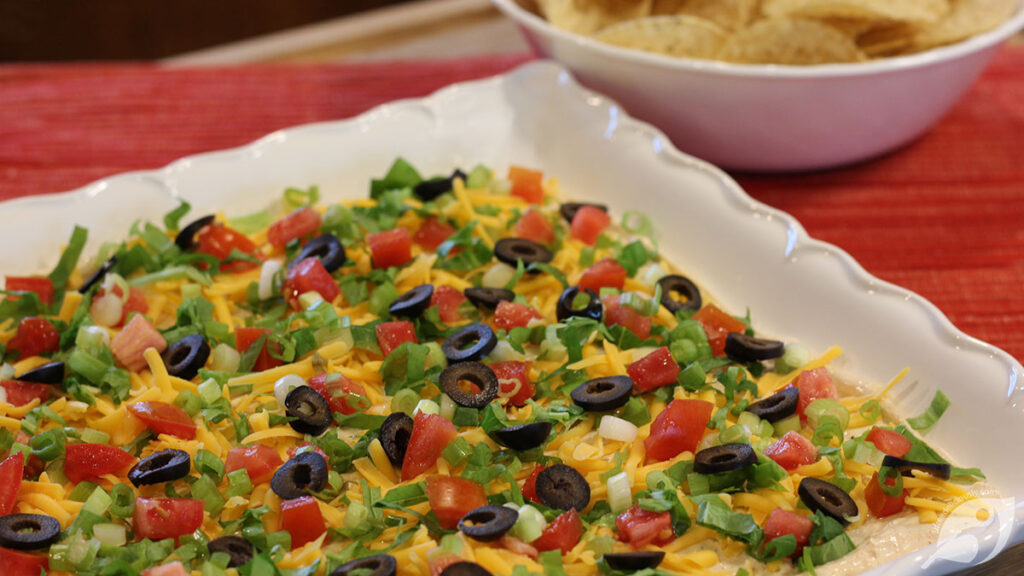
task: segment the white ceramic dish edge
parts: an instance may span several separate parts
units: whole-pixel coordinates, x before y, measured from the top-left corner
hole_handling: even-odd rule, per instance
[[[0,251],[0,270],[25,273],[51,265],[72,223],[88,225],[93,233],[87,253],[103,241],[121,237],[135,218],[157,219],[183,198],[192,202],[197,214],[219,209],[228,214],[246,213],[268,204],[284,186],[319,183],[327,198],[364,196],[368,177],[381,174],[397,154],[427,170],[441,172],[479,160],[499,167],[515,162],[538,166],[561,178],[568,193],[622,206],[616,190],[645,190],[630,197],[630,207],[651,214],[667,254],[734,311],[750,306],[761,331],[797,339],[820,351],[834,342],[847,345],[847,354],[834,366],[869,383],[883,382],[909,364],[912,378],[896,394],[907,414],[923,410],[936,387],[943,387],[955,404],[928,438],[947,449],[961,465],[981,465],[1004,494],[1024,503],[1024,490],[1012,479],[1024,477],[1024,464],[1002,457],[990,442],[992,421],[1001,422],[1000,438],[1024,437],[1024,418],[1019,410],[1022,366],[1006,353],[959,332],[931,302],[872,276],[841,249],[810,238],[794,218],[753,200],[733,181],[715,167],[676,151],[660,131],[625,116],[612,101],[579,87],[567,72],[551,63],[534,63],[501,77],[452,86],[424,99],[393,102],[350,120],[308,125],[280,131],[240,148],[186,157],[160,170],[121,174],[66,193],[25,198],[0,204],[7,226],[0,230],[0,242],[20,249]],[[965,566],[955,560],[979,561],[1024,536],[1024,509],[1011,507],[1017,518],[1002,517],[953,541],[959,546],[971,537],[977,553],[953,558],[950,546],[926,548],[880,568],[877,573],[942,574]],[[715,239],[715,250],[686,250],[709,238]],[[592,159],[599,157],[601,170],[594,170]]]

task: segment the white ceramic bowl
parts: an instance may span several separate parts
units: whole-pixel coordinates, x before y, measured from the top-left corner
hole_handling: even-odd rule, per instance
[[[502,12],[514,19],[536,53],[566,65],[582,83],[617,100],[631,114],[663,129],[679,149],[726,168],[757,171],[797,171],[831,167],[863,160],[893,150],[921,136],[959,100],[995,54],[1002,42],[1024,26],[1024,1],[1015,16],[996,29],[957,44],[917,54],[862,63],[808,66],[748,65],[670,57],[617,47],[555,28],[545,20],[517,5],[515,0],[491,0]]]

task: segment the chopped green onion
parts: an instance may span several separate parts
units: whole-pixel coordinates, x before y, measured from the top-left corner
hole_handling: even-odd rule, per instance
[[[484,165],[476,165],[466,177],[465,186],[469,189],[478,189],[486,187],[492,179],[492,171]]]
[[[364,524],[368,517],[368,510],[363,504],[357,501],[351,501],[345,513],[343,521],[345,528],[354,529],[358,528]]]
[[[877,399],[871,399],[862,405],[859,410],[859,414],[866,420],[871,423],[875,423],[881,418],[882,412],[880,405]]]
[[[442,392],[440,400],[440,409],[439,414],[446,419],[450,421],[453,420],[457,406],[451,398],[446,394]]]
[[[82,509],[102,517],[108,511],[113,501],[110,495],[101,487],[97,486],[83,504]]]
[[[429,399],[421,399],[417,404],[413,412],[413,416],[421,412],[427,414],[440,414],[440,406],[435,402]]]
[[[317,186],[312,186],[306,190],[290,187],[284,191],[283,196],[286,203],[295,208],[312,205],[320,200],[319,190]]]
[[[420,396],[414,390],[406,388],[398,391],[392,398],[391,403],[391,409],[392,413],[398,412],[402,412],[408,415],[412,416],[419,400]]]
[[[204,449],[199,449],[196,454],[194,460],[196,471],[202,474],[208,474],[218,481],[223,477],[225,470],[225,464],[213,453]]]
[[[432,341],[425,344],[428,349],[427,360],[427,368],[438,367],[442,369],[446,368],[448,365],[447,359],[439,343]]]
[[[174,401],[174,404],[181,408],[192,417],[193,417],[201,411],[203,407],[203,400],[196,394],[189,390],[182,390],[177,396]]]
[[[631,488],[628,476],[625,472],[621,472],[608,479],[607,484],[608,502],[612,512],[616,514],[624,511],[632,505],[632,495]]]
[[[729,444],[736,443],[749,444],[750,442],[749,434],[746,428],[741,425],[733,425],[721,431],[721,432],[718,436],[717,444]]]
[[[59,428],[54,428],[33,436],[29,441],[33,454],[45,461],[52,461],[63,456],[65,449],[65,435],[63,429]]]
[[[266,228],[273,223],[273,218],[269,212],[265,211],[261,211],[236,218],[229,219],[229,223],[232,228],[244,234],[253,234]]]
[[[800,415],[794,414],[779,421],[776,421],[773,425],[775,434],[780,437],[791,431],[799,431],[801,427]]]
[[[317,304],[324,301],[324,297],[315,291],[309,291],[301,294],[298,299],[301,309],[306,310],[312,308]]]
[[[93,526],[93,536],[100,542],[101,546],[108,548],[117,548],[125,545],[127,541],[126,529],[123,525],[111,523],[101,523]]]
[[[186,283],[181,285],[181,296],[183,301],[195,298],[202,298],[202,288],[199,284]]]
[[[223,397],[221,386],[215,379],[211,378],[199,384],[197,390],[199,395],[206,404],[211,404]]]
[[[110,436],[108,433],[90,428],[85,428],[80,434],[80,438],[83,442],[93,444],[106,444],[110,441]]]
[[[203,475],[196,480],[191,486],[192,496],[197,499],[203,501],[204,505],[204,510],[210,513],[210,515],[215,517],[223,508],[226,501],[219,491],[216,482],[208,475]]]
[[[782,374],[786,374],[810,362],[812,358],[810,352],[802,345],[795,343],[785,344],[783,355],[775,361],[775,372]]]
[[[542,513],[531,505],[526,504],[519,508],[519,516],[513,528],[520,539],[528,543],[533,541],[540,537],[547,525],[547,522]]]
[[[836,400],[831,398],[820,398],[811,402],[805,409],[804,413],[809,424],[813,427],[817,427],[821,425],[825,417],[828,416],[835,418],[840,427],[844,429],[848,426],[850,415],[848,410]]]
[[[85,502],[92,493],[99,485],[89,481],[83,481],[78,483],[68,496],[68,499],[75,502]]]
[[[112,489],[111,495],[112,499],[109,509],[112,516],[118,518],[127,518],[131,517],[134,509],[135,501],[135,495],[132,489],[128,485],[122,484],[115,484]]]
[[[237,372],[241,361],[241,356],[239,352],[227,344],[222,343],[213,348],[211,355],[211,370],[232,373]]]
[[[458,437],[443,449],[441,454],[450,465],[454,467],[460,466],[466,462],[473,451],[472,447],[463,437]]]

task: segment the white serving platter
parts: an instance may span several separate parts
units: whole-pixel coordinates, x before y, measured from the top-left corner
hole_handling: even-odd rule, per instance
[[[187,157],[158,170],[118,175],[63,194],[23,198],[1,204],[0,271],[8,275],[34,273],[52,266],[74,223],[90,228],[89,255],[104,241],[122,239],[135,219],[158,220],[183,198],[193,205],[193,215],[219,211],[232,217],[261,209],[277,198],[285,187],[319,185],[325,201],[366,197],[369,180],[384,173],[396,156],[403,156],[426,173],[445,173],[481,162],[502,170],[510,164],[533,166],[559,178],[568,196],[607,203],[615,216],[634,209],[648,214],[659,233],[662,252],[734,314],[750,308],[755,327],[761,332],[799,341],[817,353],[840,344],[846,353],[833,364],[849,381],[867,386],[883,385],[906,366],[910,375],[894,392],[903,416],[923,411],[936,389],[943,389],[953,405],[925,439],[947,452],[959,466],[980,466],[1003,495],[1024,504],[1024,462],[1016,445],[1024,436],[1022,366],[1005,352],[959,332],[936,307],[918,295],[875,278],[839,248],[810,238],[795,219],[752,199],[723,171],[677,151],[660,131],[626,116],[614,102],[580,87],[566,71],[551,63],[531,63],[503,76],[448,87],[424,99],[393,102],[349,120],[306,125],[281,131],[239,148]],[[876,570],[871,574],[943,574],[989,558],[1008,544],[1024,540],[1024,505],[1015,505],[976,530],[909,555]]]

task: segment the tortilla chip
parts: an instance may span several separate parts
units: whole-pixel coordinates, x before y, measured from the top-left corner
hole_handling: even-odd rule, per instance
[[[885,20],[897,22],[924,24],[937,22],[950,11],[949,0],[765,0],[763,7],[764,14],[769,17],[792,17],[822,19],[835,18],[870,20]]]
[[[959,42],[973,36],[994,29],[1013,16],[1018,7],[1018,0],[953,0],[952,9],[946,16],[936,23],[918,33],[913,40],[913,50],[924,50],[943,45]]]
[[[809,65],[860,61],[865,58],[852,39],[834,28],[816,21],[784,18],[774,18],[760,21],[732,36],[726,43],[719,55],[720,59],[733,62],[755,64],[770,63],[792,65]]]
[[[696,17],[711,21],[729,31],[739,30],[747,26],[759,13],[760,0],[654,0],[652,15],[684,15]]]
[[[584,35],[591,35],[603,28],[624,21],[649,16],[652,0],[536,0],[542,14],[550,23],[559,28]]]
[[[594,37],[598,40],[620,46],[673,56],[710,59],[715,58],[728,37],[727,33],[713,22],[690,16],[653,16],[624,22],[605,28]]]
[[[869,57],[881,57],[898,55],[904,52],[912,46],[915,36],[919,32],[919,27],[900,23],[875,27],[857,36],[856,41],[859,48]]]

